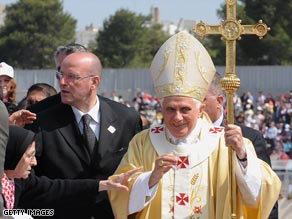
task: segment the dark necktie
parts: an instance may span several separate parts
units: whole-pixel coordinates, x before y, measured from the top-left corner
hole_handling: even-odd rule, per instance
[[[85,143],[87,147],[89,153],[91,156],[96,142],[96,138],[95,134],[92,129],[91,129],[89,125],[91,120],[92,119],[90,115],[86,114],[85,113],[82,117],[83,127],[83,132]]]

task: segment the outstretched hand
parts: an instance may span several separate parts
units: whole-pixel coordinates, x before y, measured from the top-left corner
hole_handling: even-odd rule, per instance
[[[36,118],[36,114],[24,109],[20,110],[19,110],[13,113],[9,116],[9,125],[17,125],[15,126],[23,127],[28,124],[32,124]]]
[[[142,167],[138,167],[134,169],[133,169],[121,174],[114,178],[110,180],[104,180],[100,181],[99,186],[99,191],[110,190],[118,190],[127,191],[129,190],[127,186],[126,187],[126,183],[130,177],[144,168]]]

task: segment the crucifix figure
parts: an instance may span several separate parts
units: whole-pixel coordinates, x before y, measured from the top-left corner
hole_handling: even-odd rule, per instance
[[[236,74],[236,40],[241,40],[241,35],[245,35],[249,34],[256,35],[261,39],[266,35],[270,28],[260,20],[257,24],[251,25],[242,25],[241,20],[237,20],[236,16],[236,12],[237,0],[226,0],[226,20],[223,20],[220,25],[208,25],[201,21],[194,26],[194,31],[198,36],[203,37],[209,34],[220,34],[222,39],[226,41],[226,72],[224,77],[222,78],[221,83],[222,88],[226,91],[227,107],[227,117],[228,123],[233,124],[234,122],[234,112],[233,99],[234,93],[240,86],[240,80]],[[236,202],[236,195],[235,178],[233,160],[233,152],[230,146],[229,149],[229,173],[232,177],[231,178],[230,186],[231,194],[230,200],[231,214],[231,218],[236,218],[235,210]]]

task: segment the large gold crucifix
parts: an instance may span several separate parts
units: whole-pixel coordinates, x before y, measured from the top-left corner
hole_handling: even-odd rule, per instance
[[[236,12],[237,0],[226,0],[226,20],[223,20],[220,25],[207,25],[201,21],[194,26],[194,32],[201,37],[210,34],[219,34],[223,37],[221,38],[226,41],[226,71],[225,75],[221,80],[221,87],[225,90],[226,94],[227,104],[227,119],[229,124],[234,124],[234,110],[233,99],[234,93],[240,86],[240,80],[236,74],[236,40],[241,40],[241,35],[245,35],[250,34],[257,35],[261,39],[266,35],[270,28],[260,20],[257,24],[251,25],[242,25],[241,20],[237,20],[236,16]],[[233,150],[229,146],[228,156],[229,154],[229,164],[230,186],[231,195],[230,199],[231,219],[236,218],[236,189],[234,169],[233,160]]]

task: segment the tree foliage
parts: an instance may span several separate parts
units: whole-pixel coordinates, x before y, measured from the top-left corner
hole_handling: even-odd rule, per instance
[[[149,25],[149,17],[135,14],[135,13],[125,9],[120,9],[108,19],[104,21],[103,28],[99,33],[97,39],[97,48],[94,52],[99,56],[104,66],[110,68],[132,68],[149,67],[151,61],[154,55],[164,41],[166,40],[167,36],[162,30],[160,25]]]
[[[19,1],[6,7],[6,17],[4,25],[0,29],[0,60],[4,61],[17,68],[31,69],[46,68],[54,67],[54,59],[53,57],[55,49],[60,45],[69,43],[74,41],[76,22],[69,14],[63,12],[63,6],[61,0],[19,0]]]
[[[237,8],[237,19],[242,20],[242,24],[254,24],[261,20],[268,25],[271,29],[265,37],[260,41],[257,36],[251,35],[242,35],[242,39],[237,42],[237,53],[236,57],[237,65],[292,65],[292,22],[291,24],[292,16],[292,1],[268,0],[239,0]],[[225,42],[219,40],[219,36],[208,36],[207,41],[208,45],[211,49],[211,54],[215,64],[218,65],[225,65]],[[220,9],[217,11],[219,18],[225,19],[225,4],[222,4]]]

